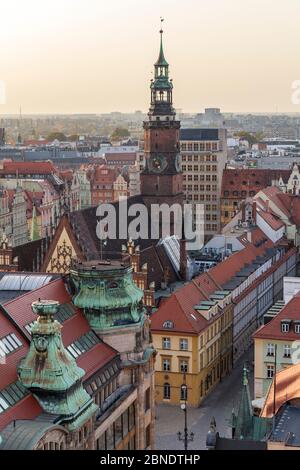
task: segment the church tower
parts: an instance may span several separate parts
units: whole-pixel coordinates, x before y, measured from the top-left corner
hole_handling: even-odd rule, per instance
[[[179,135],[180,123],[176,118],[176,113],[173,107],[173,85],[172,81],[169,77],[169,65],[164,56],[163,43],[163,31],[161,28],[160,33],[160,48],[158,60],[154,65],[154,78],[151,82],[151,102],[148,114],[148,119],[144,123],[144,143],[145,159],[146,165],[144,170],[141,174],[141,192],[144,201],[148,208],[153,204],[159,204],[166,203],[169,205],[176,203],[183,204],[183,193],[179,141]]]

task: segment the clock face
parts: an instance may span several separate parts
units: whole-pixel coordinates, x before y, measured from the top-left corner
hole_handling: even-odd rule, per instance
[[[157,155],[151,156],[149,160],[149,169],[151,172],[160,173],[167,167],[167,161],[164,155],[159,154]]]
[[[181,172],[181,155],[179,154],[177,154],[175,158],[175,167],[177,172]]]

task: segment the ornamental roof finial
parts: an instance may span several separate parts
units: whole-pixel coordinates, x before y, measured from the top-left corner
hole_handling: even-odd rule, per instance
[[[164,20],[164,18],[160,17],[161,26],[160,33],[160,50],[158,59],[156,63],[154,64],[157,66],[168,66],[168,64],[164,56],[163,47],[163,33],[162,24]]]

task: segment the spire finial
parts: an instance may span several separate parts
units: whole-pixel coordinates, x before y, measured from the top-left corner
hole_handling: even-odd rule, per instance
[[[160,29],[160,48],[159,57],[155,65],[158,66],[168,66],[168,64],[166,60],[165,59],[163,49],[163,34],[162,23],[164,22],[164,18],[160,17],[161,28]]]
[[[164,18],[160,17],[161,28],[160,31],[161,37],[163,33],[162,24],[164,22]]]
[[[248,370],[246,364],[244,364],[243,371],[243,384],[244,386],[248,385]]]

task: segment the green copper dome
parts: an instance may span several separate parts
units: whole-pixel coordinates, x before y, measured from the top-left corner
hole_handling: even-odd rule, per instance
[[[132,276],[132,270],[130,266],[118,261],[103,262],[95,261],[79,263],[71,270],[71,276],[76,292],[73,298],[73,303],[78,307],[82,309],[92,328],[97,330],[101,330],[134,324],[140,322],[144,314],[143,299],[143,291],[138,288],[133,281]]]
[[[78,367],[75,360],[66,350],[62,341],[60,323],[53,319],[59,308],[59,303],[55,301],[41,300],[33,303],[32,310],[40,316],[31,328],[32,339],[28,354],[20,363],[18,370],[19,378],[22,384],[34,394],[44,411],[53,414],[61,415],[69,424],[69,429],[73,429],[88,420],[93,414],[97,408],[92,399],[82,386],[82,379],[85,374],[84,370]]]

